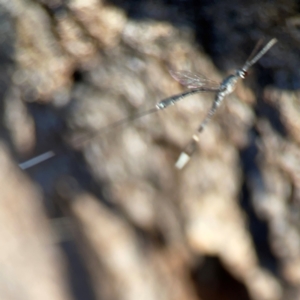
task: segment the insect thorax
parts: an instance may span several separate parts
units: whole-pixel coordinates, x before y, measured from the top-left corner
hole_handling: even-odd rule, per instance
[[[225,94],[223,95],[227,95],[233,92],[235,88],[237,82],[240,77],[236,75],[231,75],[226,78],[225,78],[221,84],[221,91]]]

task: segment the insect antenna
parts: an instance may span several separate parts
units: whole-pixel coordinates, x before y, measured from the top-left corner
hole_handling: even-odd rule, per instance
[[[259,41],[256,46],[254,50],[246,62],[242,69],[245,72],[247,72],[249,68],[259,60],[273,45],[277,43],[277,39],[276,38],[272,38],[257,54],[255,54],[259,47],[262,42]]]

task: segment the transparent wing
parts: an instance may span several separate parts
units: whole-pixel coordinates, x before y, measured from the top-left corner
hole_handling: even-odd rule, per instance
[[[180,70],[182,71],[169,70],[170,73],[173,78],[181,84],[188,87],[188,88],[192,88],[205,87],[214,90],[219,90],[221,84],[217,82],[206,78],[205,76],[187,71]]]

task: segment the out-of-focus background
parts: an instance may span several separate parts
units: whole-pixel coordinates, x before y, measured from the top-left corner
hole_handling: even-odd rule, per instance
[[[234,1],[150,0],[146,1],[46,0],[0,0],[0,96],[1,102],[0,185],[0,299],[61,300],[155,300],[221,300],[225,299],[254,300],[300,299],[300,147],[300,7],[298,1]],[[202,135],[197,152],[181,172],[173,167],[176,159],[211,106],[214,95],[209,93],[194,95],[167,109],[105,132],[90,140],[85,139],[109,124],[153,107],[163,98],[179,93],[184,89],[168,74],[170,69],[189,70],[219,81],[243,64],[261,37],[267,41],[275,36],[279,41],[250,71],[248,76],[226,100]],[[55,150],[56,156],[27,170],[21,170],[17,164],[49,150]]]

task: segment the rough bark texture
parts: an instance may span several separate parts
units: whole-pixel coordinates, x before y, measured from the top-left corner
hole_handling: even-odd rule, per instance
[[[299,233],[300,201],[300,155],[299,54],[297,7],[293,1],[262,2],[220,1],[158,1],[35,0],[0,0],[0,83],[2,144],[0,148],[0,213],[0,299],[97,299],[136,300],[250,299],[261,300],[300,299],[300,237]],[[257,41],[264,36],[268,39],[276,36],[280,41],[251,70],[249,76],[225,102],[202,135],[197,152],[183,171],[175,170],[174,162],[209,109],[214,95],[204,93],[192,96],[166,110],[114,128],[105,127],[123,118],[154,107],[159,100],[182,91],[182,87],[171,78],[168,69],[183,69],[197,72],[217,81],[242,65]],[[48,150],[54,150],[57,156],[22,173],[11,160],[22,161]]]

